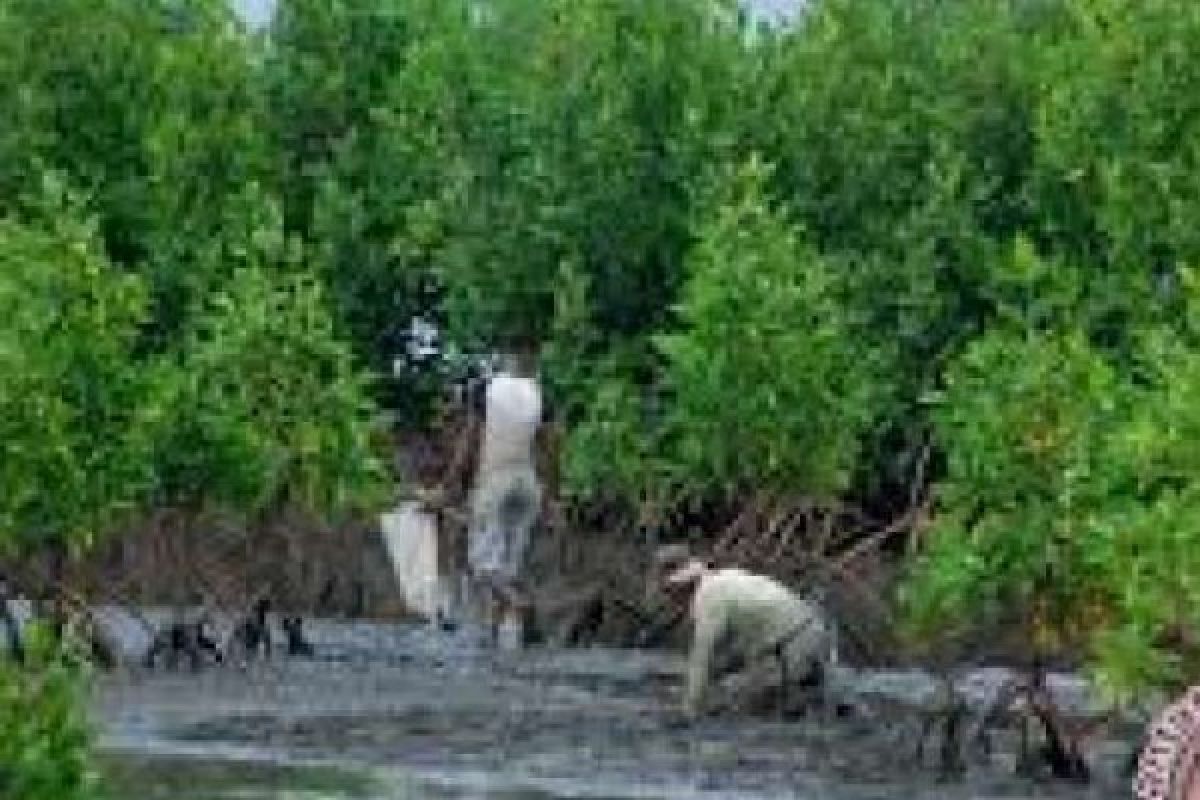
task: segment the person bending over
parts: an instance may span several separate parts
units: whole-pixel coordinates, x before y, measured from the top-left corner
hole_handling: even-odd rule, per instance
[[[690,614],[694,628],[688,662],[683,712],[692,719],[704,713],[706,695],[720,655],[722,661],[755,670],[772,663],[778,670],[780,690],[785,694],[789,685],[822,686],[833,648],[832,629],[822,610],[773,578],[732,567],[715,569],[693,557],[666,577],[668,588],[691,591]]]

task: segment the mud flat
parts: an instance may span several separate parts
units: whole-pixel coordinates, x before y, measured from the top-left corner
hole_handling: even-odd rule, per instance
[[[938,798],[1111,798],[1129,795],[1117,766],[1129,743],[1118,739],[1099,742],[1092,752],[1097,778],[1090,788],[1033,782],[1013,776],[1014,737],[1001,735],[990,759],[973,761],[965,779],[944,782],[911,760],[921,721],[912,711],[933,696],[936,686],[918,672],[854,673],[849,680],[870,711],[823,724],[813,718],[787,721],[718,717],[685,728],[674,713],[682,661],[671,654],[593,649],[496,655],[473,645],[465,635],[440,634],[423,627],[322,622],[310,626],[319,657],[309,661],[278,656],[244,671],[235,668],[149,673],[136,669],[101,678],[93,701],[106,763],[122,798],[160,798],[491,798],[555,800],[561,798],[807,798],[811,800],[932,800]],[[972,704],[983,703],[1003,674],[982,670],[966,680]],[[1078,682],[1059,678],[1067,705],[1089,703]]]

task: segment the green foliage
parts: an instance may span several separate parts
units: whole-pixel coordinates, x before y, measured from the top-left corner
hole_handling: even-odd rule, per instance
[[[0,298],[12,312],[0,325],[0,414],[3,437],[0,465],[0,545],[20,548],[53,542],[86,545],[116,522],[152,503],[215,504],[236,510],[259,511],[289,501],[320,513],[359,507],[380,496],[385,474],[377,455],[377,421],[367,378],[337,334],[320,283],[301,265],[287,266],[298,257],[266,213],[258,224],[247,213],[241,240],[231,228],[218,255],[232,264],[228,286],[210,294],[175,347],[161,354],[145,350],[142,333],[149,317],[145,281],[117,269],[104,258],[95,228],[50,180],[45,200],[27,203],[32,222],[0,221]]]
[[[1179,268],[1200,258],[1200,234],[1193,222],[1200,207],[1200,133],[1197,98],[1188,88],[1200,74],[1200,62],[1190,44],[1200,32],[1200,9],[1166,2],[1129,3],[1097,0],[1068,5],[1071,34],[1047,52],[1044,62],[1046,88],[1037,107],[1034,133],[1039,144],[1033,199],[1039,211],[1040,235],[1074,260],[1092,266],[1079,280],[1097,338],[1127,346],[1131,334],[1149,325],[1176,322],[1181,306],[1177,284]],[[1080,58],[1087,59],[1088,69],[1079,69]]]
[[[855,346],[849,337],[832,270],[773,205],[763,189],[770,171],[753,159],[728,179],[698,229],[679,306],[680,330],[656,337],[665,360],[664,387],[669,396],[664,423],[667,450],[695,492],[718,486],[729,491],[801,492],[829,499],[847,488],[864,429],[871,422],[873,393],[885,388],[870,381],[871,354]]]
[[[196,318],[177,357],[178,372],[171,432],[162,450],[166,494],[240,510],[272,510],[288,503],[321,513],[371,507],[371,501],[381,501],[385,472],[375,450],[376,415],[369,396],[367,376],[358,369],[347,346],[337,338],[321,285],[305,272],[275,274],[259,266],[237,269],[227,288],[214,294]]]
[[[447,279],[467,333],[545,339],[553,305],[553,282],[563,262],[575,263],[590,279],[592,314],[604,341],[651,331],[663,322],[683,276],[679,268],[690,239],[690,195],[694,178],[704,174],[732,137],[745,70],[738,28],[723,11],[730,4],[710,1],[561,0],[551,3],[518,0],[495,4],[494,17],[480,27],[479,42],[489,56],[485,72],[483,137],[473,140],[469,152],[479,178],[468,186],[471,202],[463,211],[469,249],[457,254]]]
[[[938,487],[938,513],[925,551],[913,566],[905,596],[911,633],[925,638],[1002,621],[1023,623],[1034,648],[1044,653],[1083,646],[1102,685],[1118,695],[1154,684],[1186,682],[1200,663],[1199,654],[1171,643],[1200,622],[1196,584],[1200,497],[1195,457],[1200,428],[1192,392],[1200,387],[1200,358],[1185,337],[1160,330],[1143,337],[1136,379],[1119,371],[1078,333],[1017,333],[998,328],[973,343],[948,370],[945,391],[937,395],[937,430],[948,457],[945,478]]]
[[[639,360],[638,354],[614,354],[600,363],[590,362],[594,371],[587,380],[588,400],[580,406],[578,417],[570,427],[564,453],[564,491],[576,500],[617,502],[634,500],[671,489],[663,481],[662,454],[659,448],[660,431],[654,423],[652,399],[628,378],[634,369],[629,362]]]
[[[648,487],[680,499],[721,492],[803,493],[830,500],[848,487],[865,428],[873,421],[877,395],[887,390],[871,377],[876,356],[850,342],[833,271],[773,205],[765,192],[770,170],[755,158],[720,181],[706,213],[700,214],[674,327],[652,338],[662,365],[652,383],[640,385],[626,377],[635,372],[610,358],[585,416],[573,431],[568,452],[568,482],[577,488],[598,483],[637,496]]]
[[[101,796],[87,754],[91,738],[84,712],[87,702],[79,667],[58,653],[52,637],[45,630],[35,627],[28,631],[25,666],[0,659],[0,727],[5,733],[0,739],[0,795],[11,800],[88,800]]]
[[[283,2],[267,65],[275,139],[285,162],[284,188],[288,225],[310,235],[314,262],[328,286],[339,318],[368,362],[384,371],[401,351],[411,316],[423,310],[421,285],[428,282],[447,246],[460,186],[461,137],[476,121],[469,96],[478,80],[473,67],[479,61],[465,38],[467,20],[464,3],[443,0],[397,3],[381,0],[350,4],[290,0]]]
[[[907,497],[916,450],[932,429],[939,496],[934,534],[907,584],[914,627],[935,632],[1020,611],[1043,639],[1084,642],[1115,686],[1165,680],[1177,664],[1163,644],[1173,628],[1194,626],[1194,461],[1198,337],[1186,267],[1200,262],[1200,146],[1195,79],[1200,77],[1200,8],[1165,0],[867,0],[820,0],[789,31],[748,30],[725,0],[282,1],[277,28],[263,40],[240,31],[223,0],[11,0],[0,4],[0,251],[0,299],[17,311],[0,323],[0,540],[21,546],[55,537],[81,542],[149,501],[266,511],[285,501],[330,508],[369,503],[380,485],[370,394],[414,427],[426,421],[422,379],[383,380],[416,312],[444,324],[464,349],[539,344],[552,406],[568,426],[566,475],[577,500],[639,501],[743,492],[847,498],[884,509]],[[87,197],[71,204],[41,184],[48,170]]]
[[[104,258],[94,225],[80,216],[77,206],[50,180],[38,214],[49,219],[44,225],[0,219],[0,305],[7,310],[0,321],[0,485],[0,550],[57,540],[85,544],[122,512],[134,508],[150,487],[153,475],[149,434],[158,411],[151,399],[151,384],[138,369],[134,353],[139,327],[146,319],[146,290],[138,276],[120,273]]]
[[[938,515],[928,550],[918,564],[917,590],[911,598],[914,623],[928,631],[944,631],[950,618],[965,622],[996,621],[1001,612],[1027,614],[1036,633],[1056,633],[1079,617],[1096,587],[1087,566],[1098,514],[1106,509],[1111,478],[1105,471],[1104,446],[1123,410],[1117,378],[1101,356],[1077,334],[1021,332],[999,328],[974,341],[947,371],[945,390],[936,397],[935,428],[947,455],[946,476],[938,487]]]
[[[0,11],[0,104],[14,112],[0,135],[0,213],[11,210],[7,203],[38,186],[44,167],[59,170],[90,195],[109,257],[148,276],[155,322],[167,333],[178,325],[186,306],[224,274],[210,263],[201,269],[196,259],[212,248],[237,211],[237,189],[254,176],[265,177],[266,158],[252,56],[253,46],[237,28],[226,0],[64,0],[52,3],[11,0]]]
[[[1197,459],[1200,423],[1194,392],[1200,389],[1200,350],[1196,350],[1200,293],[1187,272],[1186,305],[1189,321],[1184,336],[1160,330],[1144,336],[1138,358],[1140,378],[1132,399],[1128,422],[1114,433],[1107,460],[1117,476],[1112,493],[1123,502],[1088,554],[1094,569],[1103,571],[1103,582],[1111,593],[1112,617],[1097,632],[1097,652],[1107,680],[1119,689],[1169,681],[1190,682],[1200,666],[1200,653],[1185,641],[1200,624],[1200,595],[1195,576],[1200,574],[1200,485]]]
[[[975,48],[1027,72],[1020,82],[1021,130],[1008,138],[1028,145],[1018,181],[996,184],[1020,208],[1017,248],[992,244],[979,253],[986,333],[950,360],[935,417],[947,464],[932,541],[907,587],[914,628],[942,632],[951,621],[970,628],[995,619],[1001,611],[1024,615],[1040,647],[1083,644],[1108,687],[1125,692],[1156,682],[1188,680],[1200,663],[1185,643],[1198,622],[1194,614],[1194,493],[1185,455],[1197,441],[1185,400],[1195,345],[1184,265],[1195,262],[1196,159],[1192,96],[1183,87],[1200,64],[1189,45],[1200,16],[1165,3],[1097,2],[998,4],[1029,33],[1023,46]],[[1009,147],[998,141],[971,158],[995,163]]]
[[[858,487],[875,496],[906,489],[928,420],[919,398],[937,385],[946,362],[992,322],[1007,297],[993,271],[1008,269],[1010,240],[1034,225],[1039,209],[1031,206],[1029,187],[1039,145],[1034,134],[1046,52],[1060,27],[1063,4],[1056,2],[951,3],[901,0],[825,0],[810,7],[801,26],[766,40],[760,48],[759,91],[747,112],[747,137],[776,167],[771,188],[789,215],[803,225],[813,247],[838,266],[839,286],[854,337],[866,352],[887,353],[886,392],[878,394],[878,422],[864,443]]]
[[[420,302],[417,288],[428,275],[444,285],[447,322],[465,344],[540,341],[551,335],[557,272],[568,262],[591,280],[590,313],[601,341],[650,330],[663,319],[681,278],[678,266],[688,242],[689,186],[723,145],[737,108],[740,45],[734,25],[715,15],[722,3],[505,0],[483,9],[460,0],[399,4],[379,0],[347,6],[292,0],[284,2],[268,65],[277,136],[288,166],[285,178],[289,225],[311,229],[340,313],[365,356],[380,367],[391,362],[409,318]]]
[[[25,545],[54,538],[85,542],[124,511],[137,511],[147,502],[207,501],[255,506],[288,498],[320,507],[353,504],[378,488],[378,463],[367,451],[370,412],[366,389],[328,315],[326,293],[301,259],[299,242],[285,239],[264,114],[267,86],[256,42],[243,34],[225,0],[176,0],[39,3],[16,0],[0,9],[0,96],[14,111],[14,123],[0,138],[0,208],[23,222],[6,223],[6,292],[17,312],[6,324],[8,379],[3,386],[7,428],[2,537]],[[46,166],[86,197],[69,208],[41,189]],[[75,299],[65,325],[56,322],[62,294]],[[84,203],[97,224],[76,222]]]

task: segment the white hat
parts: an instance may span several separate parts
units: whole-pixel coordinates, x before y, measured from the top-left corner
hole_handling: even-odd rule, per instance
[[[693,557],[688,560],[680,567],[667,576],[666,583],[673,586],[689,585],[700,580],[709,570],[708,565],[703,561]]]

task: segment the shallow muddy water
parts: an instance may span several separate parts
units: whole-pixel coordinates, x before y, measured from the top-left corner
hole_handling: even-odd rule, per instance
[[[319,657],[306,661],[279,656],[248,669],[214,668],[199,673],[130,671],[101,678],[93,703],[115,798],[203,800],[331,800],[411,798],[490,798],[494,800],[563,800],[567,798],[689,798],[849,800],[933,800],[943,798],[1109,798],[1129,796],[1114,771],[1122,746],[1112,743],[1096,760],[1098,783],[1086,789],[1016,779],[1004,742],[986,763],[973,762],[966,779],[944,782],[912,763],[919,722],[911,713],[872,713],[821,724],[815,718],[785,721],[718,717],[685,727],[674,712],[681,661],[670,654],[605,650],[545,651],[500,656],[475,647],[466,638],[412,626],[323,623],[311,627]]]

